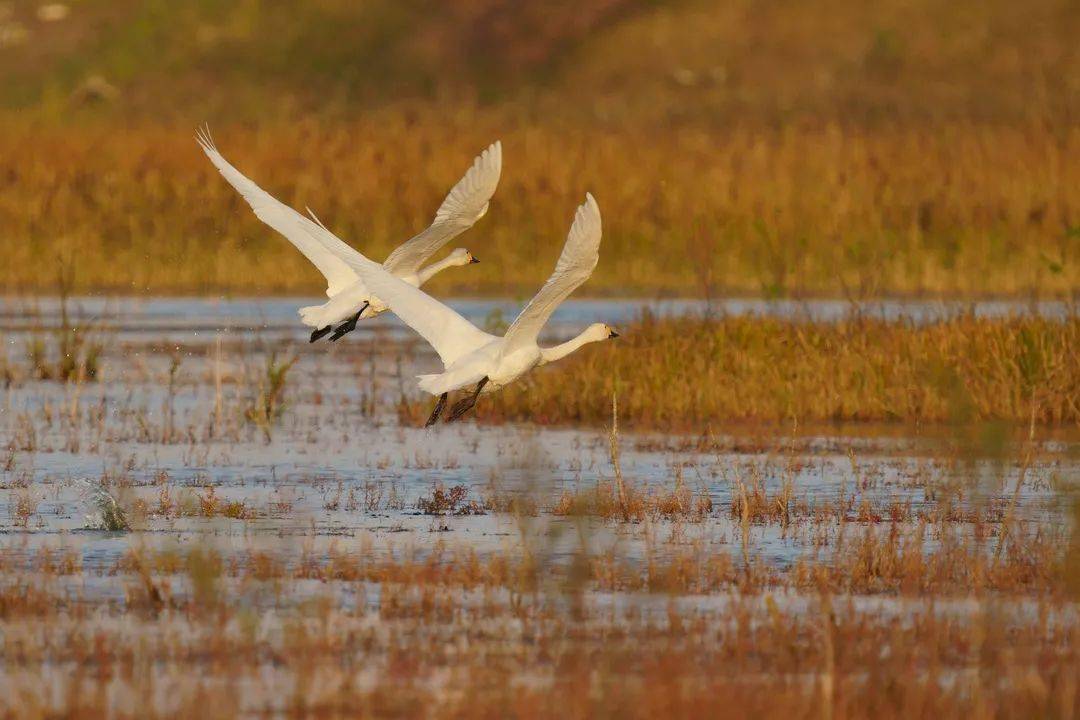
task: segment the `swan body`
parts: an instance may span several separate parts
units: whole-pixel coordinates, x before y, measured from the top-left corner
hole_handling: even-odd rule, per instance
[[[430,343],[444,364],[443,372],[418,376],[419,388],[428,393],[441,397],[427,424],[437,421],[449,392],[475,386],[472,396],[455,405],[449,420],[455,420],[470,409],[480,394],[492,392],[515,381],[537,366],[556,361],[590,343],[618,337],[618,333],[604,323],[594,323],[572,340],[550,348],[541,348],[537,342],[538,334],[556,308],[590,276],[597,263],[601,233],[600,211],[593,197],[587,193],[585,203],[579,207],[553,274],[501,337],[482,331],[452,309],[369,260],[350,261],[366,286],[382,299],[397,316]]]
[[[324,304],[300,308],[299,313],[302,323],[313,328],[312,341],[329,332],[332,324],[347,320],[330,339],[335,339],[354,328],[357,320],[372,317],[388,309],[388,305],[371,292],[354,268],[357,263],[368,262],[367,258],[336,236],[311,213],[310,219],[278,201],[241,173],[220,154],[206,129],[200,129],[196,136],[200,147],[226,180],[240,193],[259,219],[287,238],[326,277],[328,301]],[[431,225],[395,249],[381,266],[406,284],[417,287],[445,268],[479,262],[468,250],[457,248],[441,261],[421,267],[437,252],[451,240],[467,230],[485,215],[501,175],[501,144],[497,141],[482,152],[440,205]]]
[[[368,319],[384,312],[389,308],[383,301],[371,294],[363,282],[358,279],[330,297],[328,301],[321,305],[308,306],[298,309],[301,320],[305,325],[316,328],[321,328],[352,317],[363,306],[359,319]],[[448,267],[471,264],[479,261],[467,250],[459,248],[454,250],[445,258],[424,268],[419,272],[409,274],[400,278],[405,282],[417,288],[440,271]]]

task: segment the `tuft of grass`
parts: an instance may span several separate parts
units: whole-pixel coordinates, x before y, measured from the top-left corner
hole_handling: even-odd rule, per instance
[[[41,499],[29,488],[22,488],[13,494],[12,501],[9,505],[9,512],[14,526],[25,530],[29,528],[30,521],[37,511],[38,505]]]
[[[257,376],[249,389],[249,399],[244,412],[244,417],[262,431],[267,442],[271,440],[272,427],[282,415],[285,406],[284,395],[289,372],[297,360],[296,354],[286,360],[279,360],[276,349],[266,354],[262,370]]]
[[[69,305],[71,292],[75,282],[74,263],[62,255],[57,261],[57,282],[56,287],[60,308],[60,323],[55,329],[47,331],[34,331],[27,340],[26,351],[31,371],[36,379],[80,383],[95,381],[98,377],[103,346],[101,341],[97,338],[91,325],[73,320]]]
[[[433,486],[431,496],[418,498],[417,508],[426,515],[480,515],[485,514],[484,506],[474,500],[468,500],[468,490],[465,486],[459,485],[447,489],[440,482]]]

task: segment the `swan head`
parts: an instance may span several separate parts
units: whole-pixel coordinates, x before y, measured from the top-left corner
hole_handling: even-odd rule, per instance
[[[600,341],[614,339],[620,337],[619,333],[612,327],[605,323],[595,323],[585,330],[585,334],[590,341]]]
[[[452,265],[465,265],[478,263],[479,261],[470,251],[464,248],[457,248],[450,253],[448,257]]]

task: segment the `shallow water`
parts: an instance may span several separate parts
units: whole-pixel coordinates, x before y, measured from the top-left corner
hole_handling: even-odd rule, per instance
[[[750,449],[702,452],[674,437],[623,434],[619,458],[626,481],[643,493],[669,492],[681,484],[714,507],[702,522],[656,518],[632,524],[553,513],[563,493],[587,490],[614,477],[609,439],[604,431],[515,425],[481,426],[468,422],[425,430],[396,417],[398,399],[413,392],[412,377],[436,360],[387,314],[339,343],[309,345],[294,318],[295,298],[217,301],[193,299],[115,300],[86,299],[72,305],[107,326],[100,381],[79,386],[37,381],[15,382],[0,397],[0,549],[17,563],[51,547],[77,551],[87,575],[77,584],[79,596],[110,598],[119,590],[94,574],[106,574],[133,548],[182,548],[204,543],[241,563],[253,553],[270,553],[287,565],[340,553],[422,557],[431,552],[520,552],[525,546],[556,564],[566,564],[584,549],[593,557],[608,554],[635,562],[686,551],[750,556],[780,569],[817,553],[844,532],[861,532],[879,521],[859,521],[860,502],[879,514],[888,506],[907,508],[909,526],[948,496],[961,510],[1005,504],[1014,496],[1022,520],[1052,529],[1066,522],[1059,489],[1080,484],[1080,466],[1068,440],[1046,444],[1018,487],[1019,467],[984,460],[966,464],[922,450],[923,439],[863,432],[857,437],[832,430],[792,448],[779,436]],[[288,345],[299,352],[296,366],[290,371],[283,410],[268,436],[242,416],[265,372],[266,356]],[[554,337],[599,318],[617,324],[648,308],[661,314],[703,309],[700,303],[574,300],[560,308],[550,330]],[[801,504],[793,525],[754,524],[745,536],[730,509],[744,487],[759,485],[774,496],[786,481]],[[466,487],[469,500],[526,498],[537,512],[523,516],[488,509],[481,514],[430,516],[417,507],[436,485]],[[88,489],[103,484],[130,508],[140,500],[148,509],[132,534],[88,529],[96,512]],[[47,324],[57,307],[54,301],[37,300],[40,317],[26,319],[12,303],[4,307],[10,360],[20,363],[30,322]],[[212,491],[218,502],[242,502],[250,518],[199,517],[198,506]],[[728,311],[790,315],[807,309],[790,303],[729,301]],[[920,318],[957,309],[923,303],[896,303],[880,310]],[[459,300],[454,304],[476,322],[510,303]],[[815,303],[808,312],[831,318],[847,310],[844,303]],[[183,514],[154,512],[164,493],[190,510]],[[988,304],[975,307],[982,314],[1024,311],[1020,305]],[[815,511],[842,507],[835,521],[812,522]],[[27,518],[17,507],[29,501],[34,508]]]
[[[630,298],[626,299],[570,299],[558,308],[545,330],[545,339],[564,339],[592,322],[606,322],[615,326],[626,324],[647,310],[661,316],[711,312],[736,316],[750,315],[831,321],[842,319],[856,310],[866,316],[891,320],[907,318],[915,322],[926,322],[968,312],[983,317],[1036,314],[1047,317],[1065,317],[1069,311],[1065,303],[1053,301],[1030,302],[999,300],[971,301],[913,300],[884,300],[854,304],[840,300],[774,300],[727,298],[708,303],[699,300]],[[217,332],[239,335],[255,333],[271,338],[305,340],[310,331],[298,323],[297,308],[326,302],[324,298],[204,298],[80,297],[69,300],[71,314],[117,333],[119,340],[197,341]],[[0,298],[0,333],[12,333],[39,327],[56,327],[60,316],[60,302],[55,298]],[[480,328],[493,319],[511,322],[529,298],[511,299],[452,299],[447,303]],[[353,336],[353,340],[386,333],[397,339],[411,335],[390,312],[361,324]]]

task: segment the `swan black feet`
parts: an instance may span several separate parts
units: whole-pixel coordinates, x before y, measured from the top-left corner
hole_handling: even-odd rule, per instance
[[[467,412],[474,407],[482,390],[489,380],[485,375],[478,384],[473,393],[469,396],[460,400],[455,403],[447,420],[448,423],[453,422],[461,418]]]
[[[331,342],[335,342],[345,335],[356,329],[358,318],[359,320],[360,313],[358,313],[351,318],[337,327],[329,338]]]
[[[331,342],[335,342],[346,334],[356,329],[358,320],[370,304],[369,302],[365,302],[358,312],[348,320],[337,327],[330,339]]]
[[[447,401],[448,393],[443,393],[439,398],[439,399],[428,419],[425,424],[425,427],[429,427],[435,424],[443,411]]]
[[[322,328],[316,329],[311,332],[309,343],[313,343],[320,339],[330,332],[333,329],[331,325],[329,325]]]

